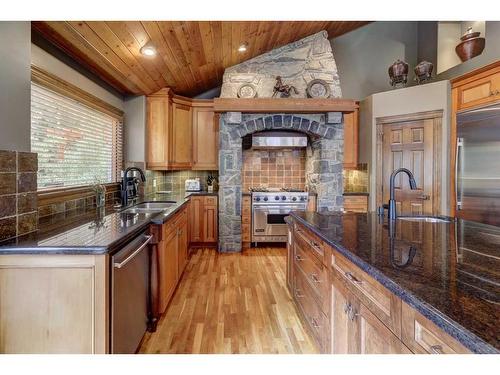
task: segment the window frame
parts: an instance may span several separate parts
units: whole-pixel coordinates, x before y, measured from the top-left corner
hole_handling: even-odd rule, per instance
[[[124,164],[123,155],[124,146],[123,143],[124,130],[123,126],[124,118],[124,112],[117,108],[91,94],[35,65],[31,65],[31,82],[35,83],[43,87],[62,95],[77,101],[82,104],[101,112],[113,118],[117,123],[116,127],[121,127],[121,134],[122,142],[120,146],[122,159],[113,164],[112,168],[117,180],[119,180],[119,175]],[[38,197],[44,199],[49,199],[57,196],[60,198],[67,192],[68,195],[77,195],[80,197],[91,194],[91,185],[72,185],[70,186],[37,188]],[[104,184],[107,191],[113,191],[115,186],[120,183],[117,181]],[[113,150],[118,146],[113,142]],[[115,130],[112,135],[115,136]]]

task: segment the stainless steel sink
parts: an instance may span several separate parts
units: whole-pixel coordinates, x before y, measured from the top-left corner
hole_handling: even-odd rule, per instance
[[[418,222],[439,223],[448,223],[452,222],[452,219],[446,217],[434,216],[399,216],[398,215],[397,220],[409,221]]]
[[[146,202],[138,204],[127,209],[121,212],[126,213],[153,213],[162,211],[170,208],[176,204],[176,202],[171,201],[169,202]]]

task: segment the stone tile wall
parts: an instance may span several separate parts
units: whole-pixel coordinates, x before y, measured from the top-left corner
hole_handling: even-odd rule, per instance
[[[243,181],[243,191],[248,192],[251,187],[282,188],[286,187],[305,190],[305,166],[306,154],[305,149],[287,150],[254,150],[250,149],[243,151],[243,171],[242,175]]]
[[[37,214],[37,173],[38,167],[37,154],[33,153],[12,151],[4,151],[0,150],[0,241],[17,236],[29,233],[37,230],[38,215]]]

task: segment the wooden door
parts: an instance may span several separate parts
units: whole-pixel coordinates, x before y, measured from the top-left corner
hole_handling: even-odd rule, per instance
[[[146,135],[146,163],[147,167],[153,169],[160,168],[164,169],[168,167],[169,159],[169,144],[168,140],[170,136],[168,131],[171,118],[170,99],[168,96],[154,96],[150,97],[147,97],[147,112]]]
[[[335,354],[344,354],[353,353],[355,348],[353,346],[350,332],[352,329],[347,313],[347,307],[349,304],[350,294],[338,279],[332,274],[330,284],[330,301],[331,305],[330,312],[330,344],[331,352]]]
[[[435,181],[434,160],[434,119],[429,119],[383,125],[383,140],[382,191],[383,203],[387,203],[390,195],[389,183],[391,174],[394,170],[403,167],[409,169],[413,174],[418,187],[415,191],[410,189],[407,176],[401,172],[395,179],[395,199],[398,214],[420,215],[425,214],[433,214],[433,199],[435,199],[433,191]]]
[[[216,205],[206,205],[204,208],[204,242],[217,242],[217,216],[218,214]]]
[[[216,116],[212,108],[195,108],[193,110],[193,161],[192,170],[218,170],[219,116]]]
[[[160,270],[159,274],[160,278],[159,296],[159,311],[161,315],[164,312],[171,298],[176,286],[178,278],[178,238],[177,231],[174,230],[164,236],[164,240],[159,245],[159,262]]]
[[[344,114],[344,156],[343,167],[346,169],[353,169],[357,168],[358,162],[358,109],[353,112]]]
[[[181,169],[183,168],[190,169],[192,165],[192,121],[191,106],[174,103],[173,108],[172,134],[171,163],[172,168]]]
[[[351,338],[355,353],[362,354],[411,354],[411,352],[384,324],[361,303],[356,299],[352,299],[352,312],[349,318],[353,324],[351,332]]]
[[[203,242],[203,228],[204,210],[203,197],[199,196],[197,197],[195,196],[190,198],[190,224],[190,242]]]

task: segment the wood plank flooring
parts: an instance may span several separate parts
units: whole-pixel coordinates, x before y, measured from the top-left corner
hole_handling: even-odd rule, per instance
[[[253,248],[237,254],[219,254],[215,249],[200,249],[192,255],[176,292],[155,333],[147,333],[138,353],[261,353],[265,354],[292,353],[318,353],[318,349],[312,341],[299,318],[296,308],[286,287],[285,269],[286,255],[286,248]]]

